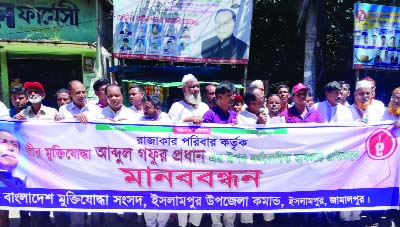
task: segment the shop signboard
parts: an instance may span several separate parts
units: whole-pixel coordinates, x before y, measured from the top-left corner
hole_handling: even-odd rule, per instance
[[[29,0],[18,1],[14,0],[2,0],[0,3],[0,38],[11,40],[44,40],[61,41],[90,42],[96,41],[96,10],[95,1],[67,0],[43,0],[39,1]]]

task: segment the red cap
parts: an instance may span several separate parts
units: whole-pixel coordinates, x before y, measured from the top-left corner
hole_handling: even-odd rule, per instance
[[[292,94],[294,94],[301,90],[307,90],[308,92],[309,88],[302,83],[299,83],[297,84],[293,87]]]
[[[233,98],[234,96],[234,100],[238,99],[239,100],[242,102],[243,102],[243,99],[241,95],[239,94],[234,94]]]
[[[30,87],[34,87],[39,89],[43,92],[44,92],[44,88],[42,84],[38,82],[25,82],[23,86],[25,90],[26,89]]]

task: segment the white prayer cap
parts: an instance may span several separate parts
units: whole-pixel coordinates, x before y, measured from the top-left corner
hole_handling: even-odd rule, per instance
[[[198,79],[192,74],[188,74],[184,75],[184,76],[182,80],[182,85],[186,83],[188,81],[194,79]]]
[[[365,80],[361,80],[356,83],[356,88],[355,88],[356,90],[360,88],[370,88],[371,90],[372,86],[372,83],[369,81]]]

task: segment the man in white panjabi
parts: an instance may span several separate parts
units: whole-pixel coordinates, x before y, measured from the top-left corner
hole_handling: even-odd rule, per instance
[[[182,82],[182,90],[184,95],[184,99],[178,102],[173,103],[168,113],[170,119],[174,122],[190,122],[194,124],[200,124],[204,121],[202,117],[209,109],[208,105],[202,102],[201,101],[200,88],[199,83],[196,77],[192,74],[188,74],[183,77]],[[186,227],[189,221],[189,225],[199,226],[202,218],[202,213],[178,213],[178,223],[180,227]]]
[[[314,107],[316,109],[320,112],[322,119],[324,123],[339,122],[349,122],[353,121],[352,113],[349,108],[341,104],[340,105],[341,95],[341,87],[340,83],[336,81],[332,81],[325,85],[324,89],[325,91],[326,100],[315,104]]]
[[[191,122],[195,124],[201,124],[203,121],[202,117],[204,113],[208,111],[209,108],[207,104],[201,102],[200,88],[199,83],[196,77],[195,78],[192,74],[188,74],[183,77],[182,82],[182,90],[184,95],[184,99],[178,102],[173,103],[168,113],[171,120],[175,122]]]

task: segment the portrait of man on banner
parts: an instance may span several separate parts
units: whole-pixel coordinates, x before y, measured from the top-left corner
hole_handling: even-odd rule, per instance
[[[140,37],[141,38],[145,37],[146,36],[147,28],[146,24],[142,23],[138,23],[134,26],[136,26],[136,36]]]
[[[6,187],[25,188],[25,182],[20,179],[20,178],[13,176],[13,171],[17,168],[22,150],[22,143],[18,140],[16,136],[8,130],[0,128],[0,187]]]
[[[131,51],[131,47],[129,45],[129,39],[127,38],[123,38],[122,40],[122,44],[120,48],[120,51],[127,52],[127,51]]]
[[[191,35],[190,37],[190,27],[186,25],[182,28],[182,31],[181,38],[186,38],[190,39]]]
[[[236,24],[236,14],[233,10],[229,9],[221,9],[216,12],[214,20],[215,22],[215,28],[216,36],[210,38],[203,41],[201,47],[201,54],[203,58],[209,58],[232,59],[243,59],[246,52],[249,46],[243,41],[234,36],[234,32]]]
[[[175,39],[173,38],[167,38],[169,39],[165,39],[165,42],[163,52],[164,55],[173,55],[175,52]]]
[[[161,26],[158,24],[152,24],[151,27],[151,35],[154,36],[160,36],[162,31]]]
[[[190,42],[188,40],[182,39],[181,40],[179,44],[179,50],[180,56],[185,56],[189,55],[190,51]]]
[[[120,35],[124,36],[125,37],[130,36],[132,34],[131,29],[131,23],[130,23],[126,21],[121,21],[119,25],[120,29]]]
[[[139,39],[137,39],[135,45],[134,52],[141,53],[145,52],[145,39],[141,38]]]
[[[158,54],[160,53],[161,45],[161,40],[159,39],[150,39],[149,44],[147,51],[147,53],[152,54]]]

